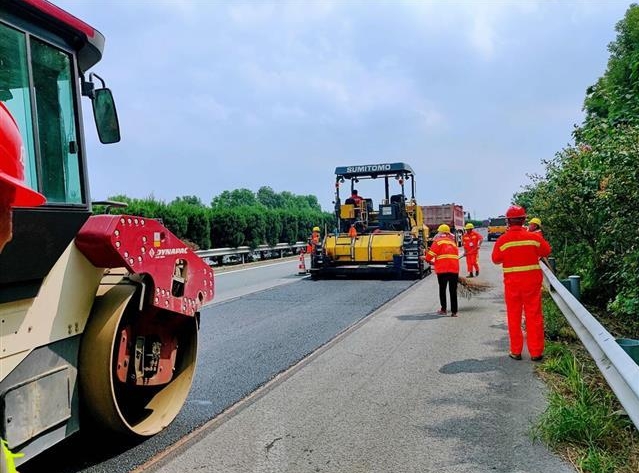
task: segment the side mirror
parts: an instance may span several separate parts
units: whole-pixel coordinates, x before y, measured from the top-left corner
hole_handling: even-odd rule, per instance
[[[118,119],[114,101],[111,91],[107,88],[94,89],[94,95],[92,99],[93,111],[97,132],[101,143],[106,144],[119,142],[121,138]]]

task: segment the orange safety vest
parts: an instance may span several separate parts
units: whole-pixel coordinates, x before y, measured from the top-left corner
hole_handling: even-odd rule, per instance
[[[463,234],[462,240],[464,249],[466,254],[476,254],[484,238],[477,232],[472,230],[469,232]]]
[[[351,195],[351,197],[350,198],[355,202],[353,203],[357,206],[359,206],[362,201],[364,200],[361,196],[357,195]]]
[[[504,281],[515,280],[525,282],[541,282],[542,276],[539,259],[547,256],[551,253],[551,248],[548,242],[537,232],[529,232],[521,226],[510,226],[503,235],[498,238],[493,247],[492,260],[495,264],[502,264],[504,276]]]
[[[536,233],[543,237],[543,233],[540,227],[537,227],[537,229],[533,230],[528,229],[528,232],[532,233]]]
[[[434,263],[434,269],[436,274],[445,273],[459,273],[459,253],[456,241],[451,233],[442,234],[437,234],[426,254],[425,260],[430,263]]]
[[[307,253],[310,253],[314,251],[314,247],[318,244],[320,240],[320,236],[319,232],[312,232],[312,234],[307,245],[306,250]]]

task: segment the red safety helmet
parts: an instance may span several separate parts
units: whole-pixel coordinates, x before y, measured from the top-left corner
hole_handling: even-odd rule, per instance
[[[512,205],[507,209],[506,214],[506,218],[509,219],[522,218],[526,218],[526,210],[522,207],[518,205]]]
[[[0,181],[4,182],[15,189],[15,195],[11,203],[12,207],[28,207],[42,205],[46,200],[44,196],[25,185],[24,180],[24,169],[22,159],[23,148],[22,147],[22,142],[17,124],[4,103],[0,102]]]

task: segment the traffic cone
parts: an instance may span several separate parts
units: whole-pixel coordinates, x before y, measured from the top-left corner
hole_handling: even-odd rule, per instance
[[[307,274],[307,270],[305,264],[305,259],[304,254],[302,251],[300,254],[298,269],[298,275],[303,275]]]

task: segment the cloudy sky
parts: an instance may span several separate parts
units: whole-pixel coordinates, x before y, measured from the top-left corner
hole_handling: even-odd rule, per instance
[[[169,201],[177,196],[197,195],[206,203],[226,189],[271,187],[276,191],[316,195],[325,210],[331,210],[335,166],[405,161],[415,169],[420,204],[460,203],[477,219],[503,213],[513,194],[530,181],[526,175],[543,172],[543,162],[572,141],[573,124],[581,122],[584,91],[604,73],[608,57],[607,44],[615,38],[614,26],[623,16],[631,2],[613,1],[456,1],[308,1],[282,2],[143,0],[53,0],[58,5],[95,27],[107,37],[104,58],[93,70],[103,77],[115,95],[124,139],[116,145],[99,145],[85,102],[91,188],[94,201],[118,194]]]

